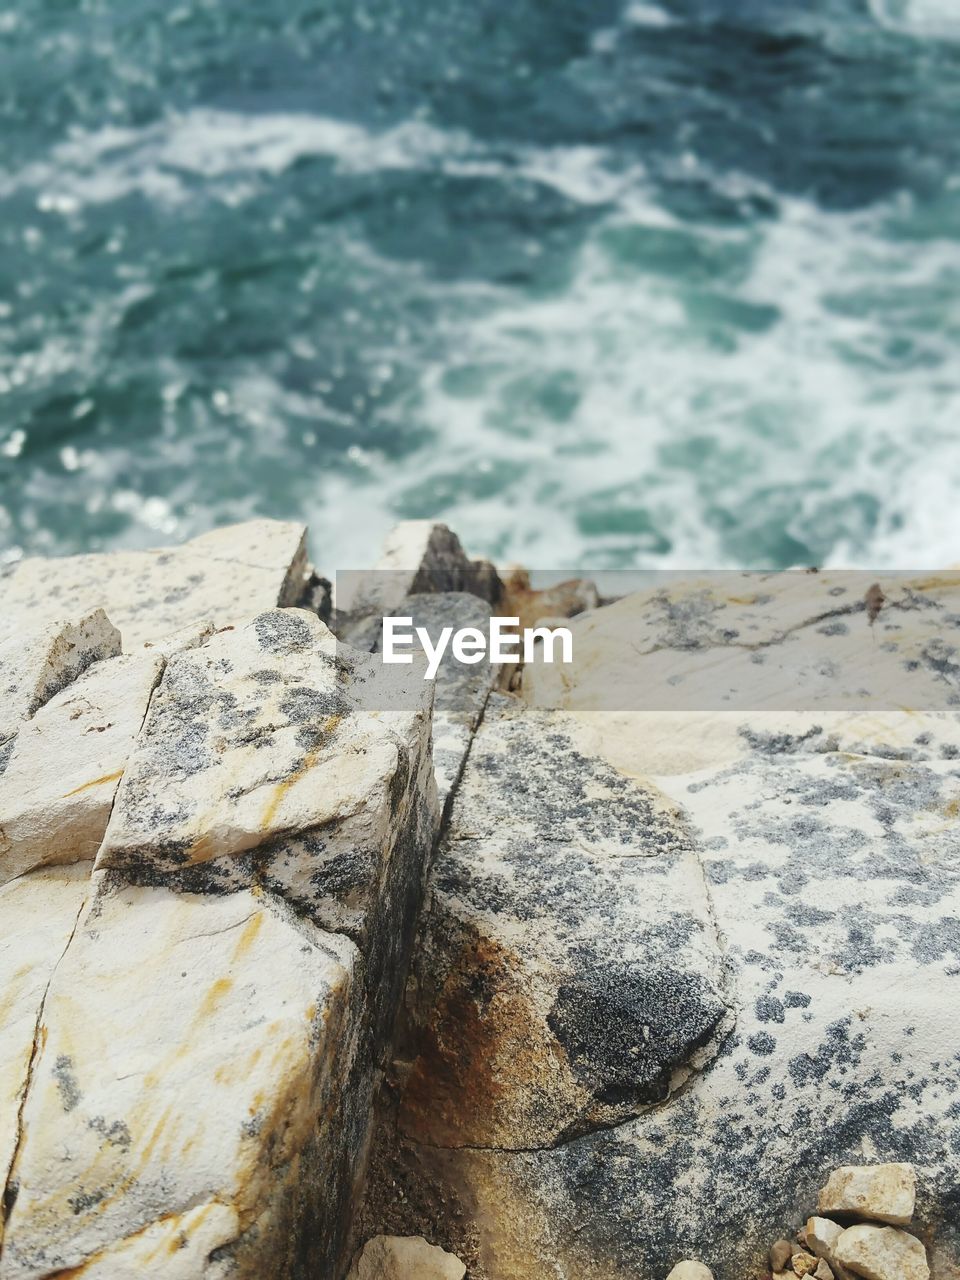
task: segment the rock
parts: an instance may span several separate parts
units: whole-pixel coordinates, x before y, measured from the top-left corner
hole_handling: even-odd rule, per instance
[[[805,1228],[805,1240],[807,1248],[819,1257],[825,1258],[829,1261],[836,1242],[843,1230],[840,1225],[828,1219],[814,1215],[808,1219]]]
[[[769,1261],[771,1270],[775,1272],[781,1272],[785,1270],[795,1251],[795,1247],[791,1241],[784,1239],[780,1239],[773,1244],[769,1251]]]
[[[467,1268],[452,1254],[430,1244],[422,1237],[405,1237],[378,1236],[368,1241],[349,1272],[348,1280],[463,1280]]]
[[[496,1258],[498,1280],[526,1280],[560,1268],[570,1280],[659,1274],[665,1240],[711,1243],[713,1268],[723,1278],[753,1275],[762,1263],[757,1241],[772,1239],[800,1202],[814,1203],[824,1170],[857,1162],[913,1160],[925,1170],[924,1228],[938,1241],[945,1276],[960,1260],[955,1207],[960,1190],[960,1154],[946,1141],[960,1079],[960,1026],[956,1020],[960,844],[960,730],[950,703],[957,660],[955,583],[882,584],[889,601],[870,628],[859,590],[848,605],[829,592],[845,583],[825,574],[824,600],[788,594],[785,620],[759,602],[737,605],[735,589],[721,602],[649,593],[571,621],[576,659],[544,705],[524,672],[523,698],[539,715],[497,751],[498,699],[492,699],[478,731],[436,863],[410,997],[416,1043],[401,1107],[404,1168],[457,1203],[463,1216],[447,1244],[463,1254],[473,1232],[481,1256]],[[623,993],[608,938],[667,937],[701,913],[642,889],[657,860],[643,855],[661,829],[668,848],[678,826],[687,832],[687,857],[669,892],[687,889],[699,867],[706,911],[722,950],[726,995],[738,1012],[718,1051],[652,1110],[640,1101],[643,1071],[615,1073],[604,1047],[590,1065],[590,1099],[569,1089],[566,1065],[544,1031],[543,1007],[552,997],[553,938],[564,934],[543,917],[570,918],[569,936],[602,942],[595,972],[607,975],[607,992]],[[732,682],[779,663],[781,688],[804,633],[817,637],[793,705],[719,710],[707,679],[710,661]],[[690,710],[681,742],[658,709],[624,713],[636,688],[687,675],[704,708]],[[624,833],[605,863],[629,889],[609,890],[592,857],[591,795]],[[645,796],[659,796],[648,819],[628,815],[631,778]],[[526,1045],[539,1063],[554,1049],[546,1082],[523,1059]],[[821,658],[820,703],[802,703]],[[597,690],[621,700],[620,710],[597,712]],[[569,948],[562,964],[579,978],[581,953]],[[630,626],[608,626],[603,619],[618,608]],[[879,668],[856,660],[879,648]],[[831,677],[828,645],[840,645]],[[544,870],[535,892],[533,869],[542,858]],[[703,959],[690,966],[703,977],[711,970]],[[553,764],[541,768],[536,740]]]
[[[389,724],[391,713],[387,706],[367,709],[349,651],[339,652],[335,638],[315,615],[301,610],[272,610],[235,629],[224,630],[201,647],[178,652],[169,661],[124,776],[97,863],[99,869],[172,872],[346,818],[359,808],[363,797],[386,785],[398,768],[400,745]],[[374,662],[367,659],[367,675],[372,679]],[[422,698],[429,696],[429,686],[423,681]],[[422,736],[429,731],[421,713]]]
[[[830,1266],[823,1257],[818,1259],[816,1267],[813,1273],[815,1280],[834,1280],[834,1273]]]
[[[476,728],[490,692],[498,680],[499,668],[487,662],[469,665],[450,660],[442,662],[434,684],[433,721],[433,746],[436,781],[439,801],[444,804],[458,781]],[[452,626],[455,630],[471,626],[486,631],[489,624],[490,606],[468,592],[450,592],[442,594],[414,594],[402,603],[403,616],[411,616],[413,627],[426,627],[431,637],[436,637],[444,626]],[[377,638],[372,647],[377,654],[382,651],[382,636],[378,618]]]
[[[144,655],[123,655],[96,663],[38,710],[35,716],[21,728],[0,781],[0,884],[38,866],[95,859],[104,834],[119,782],[143,722],[151,696],[163,669],[162,658]]]
[[[501,593],[501,584],[494,568],[487,561],[469,560],[456,535],[446,525],[425,520],[412,520],[397,525],[385,540],[382,555],[372,571],[339,573],[337,580],[337,609],[360,620],[371,614],[384,615],[400,615],[402,603],[408,596],[429,593],[466,592],[476,595],[490,604],[496,603]],[[349,629],[339,632],[353,644]]]
[[[678,1263],[668,1275],[667,1280],[713,1280],[713,1272],[707,1267],[698,1261],[689,1260]]]
[[[949,665],[960,608],[960,574],[911,580],[903,575],[885,586],[889,603],[871,628],[866,613],[862,573],[739,574],[721,573],[698,580],[675,580],[631,595],[570,621],[575,657],[573,666],[532,664],[524,673],[523,696],[534,705],[573,710],[602,733],[606,756],[625,772],[638,776],[687,773],[743,758],[754,743],[806,752],[843,750],[894,757],[935,759],[960,747],[960,727],[950,707],[960,673]],[[916,743],[918,713],[924,713],[923,743]]]
[[[796,1277],[803,1277],[814,1272],[817,1266],[818,1259],[812,1255],[803,1251],[793,1253],[791,1260],[791,1266],[793,1273]]]
[[[166,665],[128,759],[95,869],[43,867],[0,886],[0,1218],[3,1222],[0,1280],[39,1280],[55,1273],[113,1280],[161,1271],[172,1280],[295,1280],[343,1274],[350,1226],[367,1156],[374,1101],[401,992],[438,817],[430,751],[429,684],[382,682],[378,660],[339,647],[316,615],[293,609],[269,611],[189,647],[162,641]],[[15,782],[27,787],[27,760],[41,758],[42,729],[56,738],[43,784],[55,806],[53,760],[60,748],[84,778],[104,743],[121,758],[121,727],[134,724],[136,671],[161,668],[164,657],[145,650],[99,664],[42,710],[34,747],[15,742]],[[47,861],[70,847],[71,833],[104,823],[104,805],[84,810],[73,797],[35,847]],[[106,729],[100,713],[112,699],[124,709]],[[58,911],[56,884],[69,885]]]
[[[0,1078],[0,1251],[4,1235],[4,1191],[10,1184],[8,1175],[21,1139],[21,1111],[40,1032],[45,995],[54,971],[73,933],[89,888],[89,868],[65,867],[24,875],[0,887]]]
[[[623,1119],[662,1099],[696,1068],[727,1013],[720,960],[700,873],[684,828],[654,794],[577,751],[560,717],[532,713],[516,700],[495,693],[479,728],[452,812],[447,840],[436,858],[429,885],[429,903],[415,962],[410,1066],[400,1108],[401,1123],[408,1134],[437,1147],[535,1148]]]
[[[28,617],[16,624],[5,593],[2,598],[4,624],[8,628],[6,638],[0,640],[0,746],[15,735],[24,721],[30,718],[56,693],[76,678],[93,663],[120,653],[120,634],[101,608],[64,614],[53,621],[37,621]],[[6,580],[0,586],[6,589]]]
[[[506,616],[518,616],[520,628],[532,627],[545,619],[573,617],[598,606],[599,596],[595,585],[592,581],[584,579],[571,579],[539,589],[532,589],[529,573],[522,570],[513,570],[504,581],[504,593],[499,610]]]
[[[0,585],[4,609],[0,628],[22,628],[30,617],[70,616],[102,606],[120,630],[126,651],[208,619],[220,627],[232,625],[264,609],[298,604],[308,576],[304,525],[256,519],[241,525],[213,530],[177,548],[78,556],[58,559],[26,559],[17,564]]]
[[[922,1242],[909,1233],[892,1226],[881,1227],[870,1224],[858,1224],[843,1231],[835,1247],[835,1254],[839,1262],[866,1280],[928,1280],[930,1273],[925,1250]]]
[[[813,1216],[808,1219],[803,1232],[805,1247],[818,1258],[827,1263],[837,1280],[850,1280],[850,1273],[837,1261],[834,1251],[834,1247],[844,1228],[832,1221],[823,1217]]]
[[[50,980],[43,1011],[44,1029],[23,1111],[23,1137],[10,1180],[16,1191],[7,1219],[0,1273],[4,1280],[23,1280],[77,1267],[105,1279],[129,1272],[144,1250],[143,1234],[176,1257],[178,1277],[208,1276],[208,1258],[219,1260],[212,1274],[299,1276],[298,1250],[325,1275],[335,1264],[349,1184],[369,1111],[372,1065],[363,1059],[363,999],[356,950],[346,937],[300,928],[273,902],[245,891],[218,897],[123,885],[101,876],[97,895]]]
[[[865,1218],[897,1225],[908,1225],[913,1217],[916,1189],[916,1177],[912,1163],[889,1163],[869,1166],[845,1166],[835,1170],[819,1193],[818,1207],[821,1213],[852,1213]]]
[[[142,650],[166,659],[183,650],[195,648],[204,643],[218,630],[210,619],[199,619],[184,627],[155,639],[145,641],[142,646]]]

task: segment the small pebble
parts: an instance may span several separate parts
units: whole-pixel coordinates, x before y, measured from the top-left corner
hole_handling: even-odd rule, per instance
[[[792,1266],[794,1274],[798,1277],[803,1277],[814,1272],[817,1265],[818,1259],[809,1253],[803,1252],[795,1252],[792,1257]]]

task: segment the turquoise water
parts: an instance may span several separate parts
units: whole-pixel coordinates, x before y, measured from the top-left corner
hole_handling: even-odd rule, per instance
[[[950,0],[664,0],[655,4],[572,0],[0,0],[0,555],[157,544],[256,513],[310,520],[316,559],[327,571],[365,563],[395,518],[440,516],[475,550],[544,567],[838,564],[919,567],[960,559],[960,8]]]

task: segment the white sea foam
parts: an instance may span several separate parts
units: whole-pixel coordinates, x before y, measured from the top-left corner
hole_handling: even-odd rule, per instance
[[[471,547],[543,567],[628,563],[680,567],[736,564],[747,552],[731,545],[722,517],[749,530],[769,503],[801,546],[828,527],[831,562],[874,567],[921,567],[960,560],[960,434],[960,370],[946,335],[959,327],[960,274],[954,245],[928,242],[909,254],[888,233],[888,207],[859,214],[828,213],[803,200],[786,200],[737,173],[715,174],[693,154],[677,160],[682,173],[713,185],[730,201],[763,193],[778,216],[731,230],[687,226],[698,246],[742,264],[709,285],[610,254],[610,235],[681,229],[640,165],[623,166],[597,147],[518,148],[504,158],[464,134],[413,121],[381,132],[310,114],[252,116],[196,108],[146,128],[78,133],[27,169],[0,177],[0,193],[29,189],[43,212],[70,217],[80,208],[139,192],[161,203],[189,201],[198,176],[241,203],[303,157],[326,157],[341,172],[401,170],[524,178],[586,206],[610,206],[579,255],[563,292],[535,293],[473,281],[424,281],[416,265],[375,259],[371,246],[355,241],[344,247],[384,290],[418,287],[440,317],[413,390],[383,413],[433,430],[437,442],[400,466],[365,445],[350,455],[350,478],[302,469],[286,499],[310,520],[326,568],[366,564],[377,539],[398,514],[431,508],[431,493],[454,493],[430,509],[454,524]],[[224,444],[223,465],[254,474],[290,449],[282,423],[350,424],[321,388],[293,393],[264,369],[238,374],[209,407],[210,423],[227,410],[241,414],[253,431]],[[206,429],[199,419],[190,442],[170,436],[172,455],[180,448],[183,479],[161,510],[115,481],[125,467],[121,449],[78,458],[94,496],[116,490],[136,528],[131,539],[186,535],[205,518],[194,505],[189,452]],[[132,293],[92,316],[77,348],[54,339],[31,357],[34,366],[0,365],[0,377],[44,377],[98,360],[102,335],[143,284],[131,283]],[[723,315],[729,301],[769,309],[770,324],[738,325]],[[636,519],[638,508],[647,511],[652,528],[602,532],[604,514]],[[240,519],[257,512],[254,494],[222,502],[216,517]],[[381,359],[402,366],[410,353],[399,338]],[[548,409],[550,382],[569,398],[565,411]],[[172,424],[181,370],[170,368]],[[858,523],[857,511],[875,500],[881,512]],[[463,384],[450,374],[468,365],[475,374]],[[309,352],[309,333],[292,339]]]
[[[907,302],[938,288],[942,299],[960,272],[952,245],[926,245],[923,254],[907,254],[886,235],[887,209],[854,215],[827,213],[802,200],[780,201],[780,217],[761,229],[699,233],[718,248],[749,249],[747,276],[730,289],[739,301],[777,309],[776,323],[721,343],[689,307],[690,290],[658,272],[631,272],[608,258],[600,232],[583,250],[571,286],[560,296],[533,298],[483,290],[438,344],[437,363],[425,369],[408,413],[434,427],[443,449],[428,449],[400,474],[373,459],[366,482],[348,494],[326,490],[314,514],[338,537],[358,499],[369,516],[363,542],[408,506],[413,474],[419,490],[433,477],[439,492],[452,467],[462,478],[505,466],[513,475],[493,497],[461,496],[445,513],[469,544],[544,567],[629,563],[675,567],[736,565],[751,553],[749,535],[733,549],[709,508],[721,507],[748,531],[770,502],[769,531],[754,540],[762,547],[778,517],[800,545],[830,546],[829,562],[861,567],[924,567],[960,559],[960,439],[955,428],[960,399],[960,369],[942,331],[960,322],[958,306],[925,332]],[[578,513],[634,512],[646,508],[654,527],[670,540],[668,550],[631,532],[593,533],[578,526]],[[568,421],[554,421],[521,389],[551,376],[567,378],[579,397]],[[446,374],[452,348],[484,373],[469,395],[452,388]],[[609,226],[638,226],[627,198]],[[903,339],[915,343],[915,360],[899,360],[889,352]],[[880,515],[857,515],[876,500]]]
[[[960,8],[955,0],[869,0],[870,9],[876,21],[886,28],[922,38],[936,38],[950,40],[960,40]]]
[[[658,28],[673,25],[673,19],[671,15],[659,6],[647,3],[630,3],[624,11],[624,20],[632,25]]]
[[[268,181],[305,157],[327,157],[341,173],[372,173],[384,171],[439,171],[453,176],[520,177],[555,189],[569,199],[587,204],[604,203],[635,189],[641,172],[637,166],[616,172],[601,148],[586,146],[517,149],[508,160],[493,156],[465,133],[442,130],[420,121],[410,121],[380,132],[338,119],[307,114],[245,114],[197,107],[138,130],[112,127],[75,133],[44,158],[14,173],[0,173],[0,198],[22,189],[35,190],[39,209],[69,215],[85,205],[105,204],[136,192],[161,203],[176,204],[191,199],[191,180],[201,176],[206,183],[233,182],[237,201],[257,193],[256,180]]]

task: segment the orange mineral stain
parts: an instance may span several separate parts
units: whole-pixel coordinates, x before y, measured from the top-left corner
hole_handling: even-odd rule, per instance
[[[122,769],[90,781],[79,786],[66,793],[64,798],[76,795],[99,786],[118,781],[123,775],[124,770]]]

